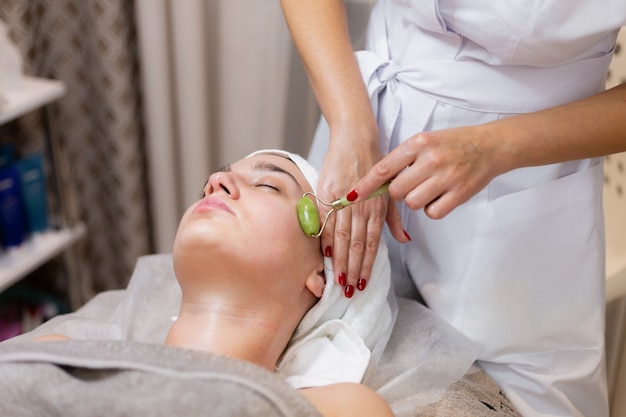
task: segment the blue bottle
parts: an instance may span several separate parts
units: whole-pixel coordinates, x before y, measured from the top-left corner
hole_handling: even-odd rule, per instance
[[[14,162],[14,149],[12,144],[6,144],[0,146],[0,169],[1,169],[10,165]]]
[[[20,187],[23,205],[26,215],[27,231],[31,233],[37,233],[45,231],[48,227],[48,216],[47,201],[46,182],[43,165],[43,153],[37,152],[21,159],[18,163],[20,174]]]
[[[20,181],[19,171],[18,166],[14,164],[0,170],[0,237],[3,245],[7,248],[18,246],[24,241],[26,233],[24,217],[19,185]]]

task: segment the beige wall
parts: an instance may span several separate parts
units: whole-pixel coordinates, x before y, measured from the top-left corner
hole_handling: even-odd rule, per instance
[[[610,389],[611,417],[626,417],[626,372],[626,352],[624,348],[626,340],[626,300],[622,299],[607,304],[607,367]],[[626,29],[623,29],[620,34],[616,51],[607,79],[607,88],[626,82]],[[626,238],[626,231],[620,232],[613,235]],[[611,227],[610,219],[607,223],[607,231]],[[626,155],[621,154],[620,159],[625,161]],[[611,189],[606,189],[605,193],[615,192]],[[621,210],[621,215],[626,216],[626,211]],[[626,258],[626,252],[622,255]],[[612,244],[608,241],[607,245]]]

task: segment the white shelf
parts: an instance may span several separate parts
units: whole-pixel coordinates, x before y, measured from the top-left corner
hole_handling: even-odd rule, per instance
[[[13,90],[6,92],[4,97],[7,102],[0,105],[0,125],[8,122],[59,99],[65,94],[66,88],[64,83],[60,81],[25,76],[23,88]]]
[[[20,246],[5,251],[0,257],[0,291],[8,287],[51,259],[58,255],[66,249],[84,237],[86,233],[86,228],[83,223],[79,223],[73,227],[60,230],[54,230],[32,236]]]

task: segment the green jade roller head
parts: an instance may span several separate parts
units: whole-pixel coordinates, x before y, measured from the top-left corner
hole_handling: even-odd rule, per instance
[[[297,206],[297,214],[300,226],[306,235],[312,237],[320,237],[331,214],[332,213],[353,204],[344,196],[330,203],[324,201],[312,192],[306,192],[299,200]],[[316,200],[327,206],[332,208],[326,215],[324,221],[320,228],[320,218],[318,209],[314,201],[307,196],[313,197]],[[367,197],[367,199],[373,198],[379,196],[388,192],[390,181],[389,180]]]

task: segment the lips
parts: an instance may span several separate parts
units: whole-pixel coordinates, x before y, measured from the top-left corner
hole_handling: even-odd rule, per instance
[[[208,196],[201,200],[196,206],[193,211],[196,212],[205,212],[213,210],[222,210],[234,215],[234,214],[230,207],[221,200],[215,197]]]

